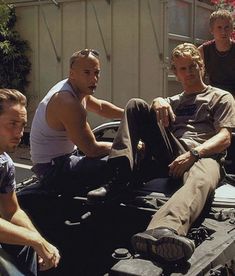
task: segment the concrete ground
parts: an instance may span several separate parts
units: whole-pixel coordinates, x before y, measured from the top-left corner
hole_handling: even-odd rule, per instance
[[[9,154],[13,160],[15,165],[16,171],[16,182],[18,183],[26,179],[32,175],[33,174],[31,170],[32,163],[30,159],[30,152],[29,146],[22,144],[18,146],[14,153],[11,153]]]

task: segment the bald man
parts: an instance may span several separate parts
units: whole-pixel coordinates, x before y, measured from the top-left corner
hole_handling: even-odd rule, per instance
[[[111,103],[97,98],[93,96],[97,87],[100,75],[100,67],[99,54],[96,50],[90,49],[85,49],[75,52],[70,59],[70,64],[69,77],[61,81],[51,88],[51,89],[40,103],[33,118],[30,138],[31,154],[33,165],[32,169],[36,175],[48,185],[53,185],[53,189],[57,189],[61,192],[76,193],[82,190],[85,185],[98,185],[102,183],[103,170],[106,163],[105,157],[110,153],[112,143],[108,142],[101,142],[97,141],[87,120],[87,110],[109,119],[121,119],[124,110]],[[85,154],[83,156],[78,153],[77,148]]]

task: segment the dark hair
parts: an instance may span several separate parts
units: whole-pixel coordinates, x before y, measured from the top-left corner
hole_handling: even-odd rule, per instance
[[[20,92],[17,90],[13,89],[9,89],[3,88],[4,89],[0,89],[0,116],[4,111],[4,103],[10,103],[19,104],[23,106],[26,106],[27,104],[27,100],[25,96]]]
[[[214,23],[218,18],[223,19],[227,19],[231,25],[232,28],[233,26],[233,19],[232,15],[229,11],[221,9],[216,11],[215,11],[210,15],[209,24],[211,28],[212,28],[212,27]]]

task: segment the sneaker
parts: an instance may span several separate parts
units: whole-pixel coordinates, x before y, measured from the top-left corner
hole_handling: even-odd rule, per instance
[[[154,229],[148,230],[142,233],[138,233],[131,238],[132,245],[135,251],[144,257],[150,259],[158,261],[169,262],[184,262],[188,260],[192,255],[195,249],[194,242],[187,238],[176,234],[173,230],[166,228],[158,228]]]

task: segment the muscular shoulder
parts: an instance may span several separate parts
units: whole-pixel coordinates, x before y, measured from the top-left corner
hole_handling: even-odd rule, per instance
[[[52,98],[49,103],[50,108],[53,109],[54,109],[54,111],[60,112],[65,110],[68,111],[72,108],[72,109],[75,108],[79,110],[84,108],[81,102],[77,97],[66,91],[61,91],[60,93],[56,93]]]
[[[68,91],[64,90],[66,91],[60,91],[59,93],[55,93],[51,99],[50,102],[54,104],[59,104],[57,105],[61,104],[65,105],[75,103],[77,99],[73,94]]]
[[[65,129],[67,128],[65,127],[77,118],[85,118],[86,116],[86,111],[80,100],[72,94],[65,91],[62,91],[62,92],[55,94],[51,100],[48,105],[47,112],[47,121],[50,127],[55,128],[53,129],[61,130]]]

